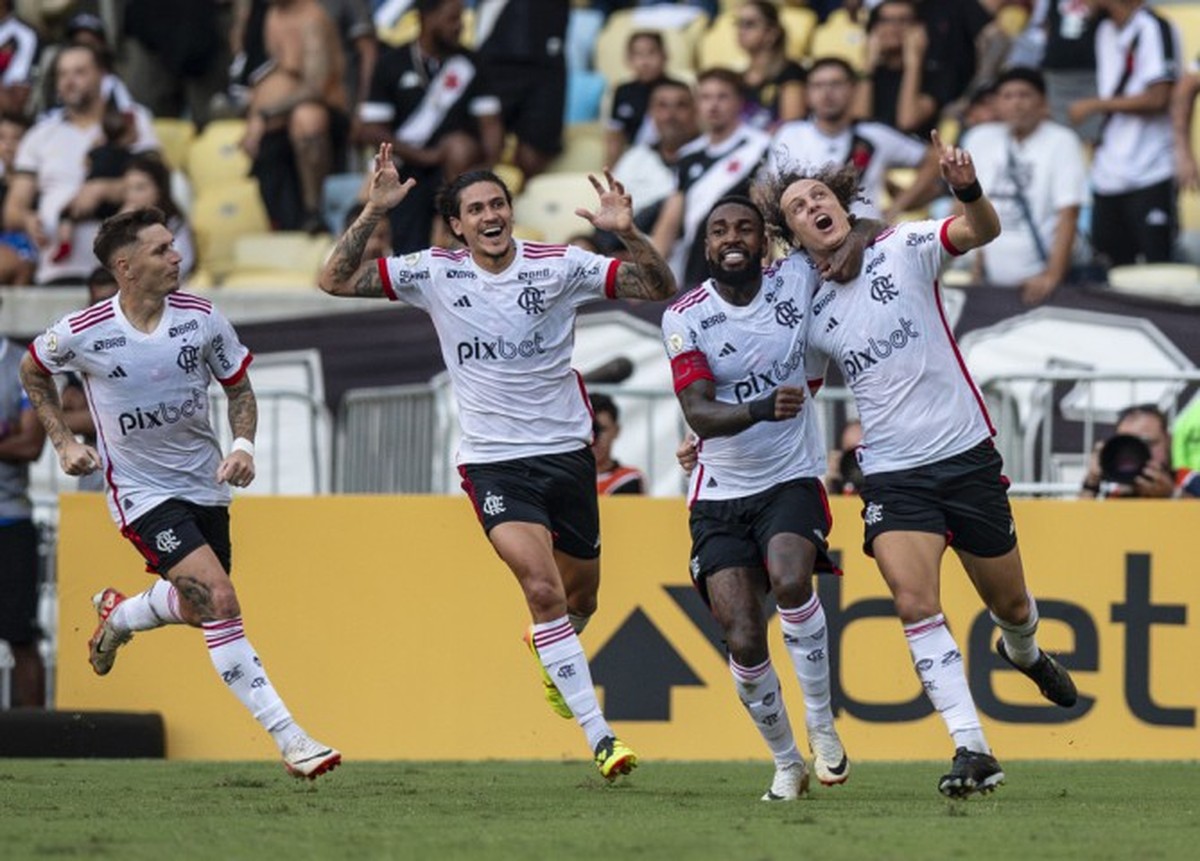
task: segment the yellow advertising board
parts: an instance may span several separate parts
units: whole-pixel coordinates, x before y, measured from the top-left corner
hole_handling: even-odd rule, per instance
[[[247,498],[233,505],[234,573],[249,637],[296,719],[315,736],[341,748],[348,759],[577,759],[589,755],[580,729],[548,711],[536,668],[521,640],[528,616],[512,576],[487,545],[465,497]],[[1197,725],[1200,586],[1200,505],[1185,501],[1033,501],[1014,502],[1027,576],[1043,615],[1039,639],[1075,673],[1081,701],[1069,712],[1051,706],[994,654],[995,629],[952,553],[943,565],[942,596],[990,742],[1002,760],[1029,758],[1098,759],[1194,759],[1200,755]],[[583,637],[607,716],[645,759],[763,759],[768,753],[735,696],[720,638],[686,573],[690,542],[682,499],[602,499],[604,561],[599,610]],[[138,634],[104,679],[91,674],[85,647],[96,621],[88,597],[107,584],[132,594],[151,584],[134,549],[117,534],[98,495],[69,495],[62,499],[59,556],[58,708],[162,712],[171,758],[250,759],[275,756],[274,746],[214,674],[199,631],[180,626]],[[839,730],[853,759],[945,759],[953,753],[944,727],[923,696],[885,588],[871,560],[862,555],[857,500],[835,498],[832,546],[840,553],[845,576],[818,578],[829,626]],[[803,739],[803,701],[773,616],[770,643],[794,723]]]

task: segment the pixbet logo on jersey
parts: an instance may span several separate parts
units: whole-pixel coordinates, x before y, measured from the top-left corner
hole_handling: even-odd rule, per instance
[[[734,395],[738,403],[757,397],[788,381],[793,371],[803,365],[804,353],[804,343],[800,342],[794,344],[791,352],[783,361],[773,360],[765,371],[754,370],[748,377],[734,383]]]
[[[204,392],[193,390],[192,395],[179,404],[167,404],[163,402],[152,408],[135,407],[132,412],[123,412],[118,417],[122,437],[133,431],[160,428],[177,422],[181,419],[189,418],[205,410]]]
[[[920,337],[912,321],[902,316],[899,320],[900,326],[884,337],[877,339],[873,337],[869,339],[866,346],[861,349],[852,349],[842,358],[842,368],[847,382],[851,382],[864,370],[891,356],[895,352],[907,346],[911,340]]]
[[[460,366],[469,361],[508,361],[519,358],[528,358],[545,352],[542,333],[537,333],[530,339],[525,339],[519,342],[510,341],[501,336],[492,341],[484,340],[476,337],[469,341],[461,341],[456,346],[458,362]]]

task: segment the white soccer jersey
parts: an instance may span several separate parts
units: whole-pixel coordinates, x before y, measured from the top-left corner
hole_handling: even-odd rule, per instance
[[[785,123],[779,127],[771,141],[768,167],[774,174],[789,169],[818,168],[828,163],[839,165],[853,164],[859,174],[861,188],[868,202],[856,202],[852,208],[853,213],[863,217],[880,218],[880,202],[885,194],[886,172],[893,167],[916,168],[924,161],[929,147],[923,142],[883,124],[869,121],[856,122],[837,135],[830,136],[821,131],[813,120],[798,120]]]
[[[1123,28],[1118,29],[1111,18],[1101,21],[1096,30],[1096,60],[1097,90],[1100,98],[1113,98],[1122,83],[1120,96],[1142,95],[1152,84],[1175,81],[1179,75],[1180,37],[1176,27],[1144,6],[1135,11]],[[1091,173],[1094,190],[1099,193],[1113,195],[1148,187],[1174,176],[1173,137],[1170,112],[1165,109],[1155,114],[1113,112],[1103,127],[1102,141],[1094,152]]]
[[[226,505],[231,501],[231,489],[215,480],[222,455],[210,418],[208,387],[214,377],[226,387],[240,381],[252,358],[225,317],[206,299],[186,293],[168,294],[161,320],[153,333],[142,333],[124,318],[117,296],[62,318],[30,344],[30,352],[41,368],[51,373],[74,371],[82,377],[89,406],[96,427],[110,513],[121,528],[172,497],[207,506]]]
[[[847,386],[852,390],[863,426],[860,464],[865,475],[931,464],[967,450],[994,434],[983,400],[962,359],[943,310],[937,274],[948,256],[960,253],[950,245],[946,232],[950,219],[935,221],[905,222],[886,231],[867,249],[859,276],[844,285],[825,282],[811,295],[809,346],[837,362]]]
[[[812,377],[805,368],[807,300],[814,277],[806,258],[795,255],[764,272],[761,291],[748,306],[735,306],[721,298],[710,278],[669,306],[662,316],[663,340],[672,365],[676,393],[700,379],[713,380],[717,402],[741,403],[764,397],[781,384],[804,388]],[[792,479],[823,476],[826,469],[825,449],[816,408],[807,403],[794,420],[759,422],[734,435],[701,440],[698,451],[699,463],[690,478],[689,505],[697,500],[719,500],[746,497]]]
[[[514,240],[517,254],[508,269],[495,275],[477,266],[468,251],[434,248],[377,261],[385,292],[393,300],[404,300],[429,313],[439,337],[443,358],[452,379],[462,433],[457,462],[465,465],[572,451],[591,444],[592,416],[582,379],[571,366],[576,308],[585,303],[614,295],[618,261],[568,246]]]

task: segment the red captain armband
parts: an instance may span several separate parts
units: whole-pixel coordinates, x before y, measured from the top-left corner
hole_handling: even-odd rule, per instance
[[[676,356],[671,359],[674,389],[677,394],[698,380],[715,380],[706,358],[702,352],[693,350]]]

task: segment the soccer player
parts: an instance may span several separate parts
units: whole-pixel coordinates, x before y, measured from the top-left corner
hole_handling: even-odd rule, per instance
[[[693,580],[723,631],[737,694],[775,759],[775,777],[763,800],[795,800],[808,789],[809,773],[797,746],[768,647],[761,596],[769,589],[777,602],[784,642],[803,691],[809,742],[817,778],[825,785],[843,784],[849,776],[849,760],[833,724],[825,614],[811,583],[814,567],[835,570],[826,553],[831,519],[822,479],[826,468],[824,444],[815,410],[803,408],[806,395],[807,280],[791,271],[808,263],[796,255],[763,272],[767,244],[763,215],[748,198],[732,196],[718,201],[704,222],[705,253],[711,277],[671,305],[663,315],[662,329],[677,396],[689,425],[699,437],[697,467],[691,471],[689,495]]]
[[[103,469],[110,515],[146,560],[147,570],[163,577],[148,590],[127,598],[112,587],[93,597],[100,623],[89,643],[89,661],[98,675],[111,671],[119,648],[136,633],[176,623],[200,627],[218,675],[276,742],[291,775],[313,779],[339,765],[341,753],[315,741],[296,723],[269,680],[258,655],[245,636],[240,605],[230,577],[229,486],[246,487],[253,479],[257,408],[247,369],[252,357],[230,324],[208,300],[179,291],[179,255],[162,212],[150,207],[117,214],[103,223],[94,244],[95,255],[118,279],[118,295],[61,319],[33,342],[21,365],[21,379],[67,474],[77,476]],[[67,425],[52,374],[71,371],[83,380],[97,433],[97,448],[78,442]],[[224,458],[210,422],[209,383],[214,376],[225,388],[234,443]]]
[[[637,755],[617,738],[601,712],[578,634],[596,608],[600,545],[595,461],[591,451],[592,418],[581,378],[570,366],[576,307],[603,298],[667,299],[676,286],[667,264],[633,223],[631,198],[606,170],[607,187],[591,176],[600,204],[598,211],[575,211],[595,228],[614,232],[628,248],[629,260],[623,263],[572,247],[514,240],[511,195],[502,181],[488,170],[461,174],[445,191],[439,206],[448,227],[466,246],[464,250],[435,249],[363,263],[363,248],[376,223],[405,198],[414,181],[401,182],[391,158],[391,144],[382,143],[376,156],[368,200],[362,214],[340,239],[318,278],[322,289],[334,295],[376,297],[408,302],[430,313],[454,387],[462,434],[458,460],[464,488],[495,551],[513,572],[523,592],[533,623],[525,636],[540,665],[546,697],[558,715],[580,722],[602,775],[610,780],[636,766]]]
[[[930,700],[944,720],[956,747],[950,771],[939,780],[939,792],[956,798],[993,790],[1005,777],[986,740],[963,671],[962,656],[942,614],[939,596],[940,562],[947,545],[954,549],[1001,632],[996,646],[1001,657],[1036,682],[1043,696],[1064,708],[1074,705],[1077,692],[1068,672],[1037,645],[1038,608],[1026,585],[1000,457],[991,441],[994,432],[982,398],[962,360],[942,309],[937,273],[948,258],[988,243],[1001,230],[996,211],[981,189],[969,153],[952,146],[942,146],[934,132],[941,174],[963,206],[964,214],[937,221],[905,222],[881,234],[869,249],[860,274],[843,284],[824,283],[810,294],[810,348],[837,362],[855,399],[864,432],[858,456],[866,479],[862,488],[865,552],[873,556],[892,594],[918,676]],[[785,174],[756,189],[773,230],[818,263],[841,244],[851,229],[847,213],[859,187],[852,169],[828,165],[814,172]]]

